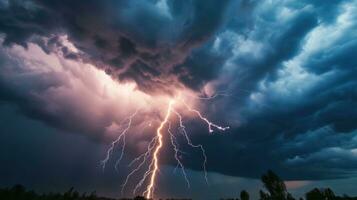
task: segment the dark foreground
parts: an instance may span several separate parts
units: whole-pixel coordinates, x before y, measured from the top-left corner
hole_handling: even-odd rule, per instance
[[[26,190],[23,186],[19,185],[15,185],[13,188],[0,189],[0,200],[114,200],[114,199],[102,197],[98,197],[95,192],[88,194],[81,194],[72,188],[68,191],[64,193],[57,193],[39,194],[31,190],[30,191]],[[261,179],[264,185],[265,189],[259,191],[260,200],[302,200],[304,198],[296,199],[288,192],[284,183],[276,174],[269,170],[267,173],[263,175]],[[346,195],[340,196],[336,196],[333,191],[329,188],[315,188],[305,194],[305,200],[357,200],[357,197],[350,197]],[[223,200],[250,200],[249,193],[244,190],[240,192],[240,197],[238,197],[227,199],[220,199]],[[140,196],[130,199],[128,198],[119,200],[145,200],[145,198]],[[171,198],[165,200],[185,200],[183,199],[175,199]]]

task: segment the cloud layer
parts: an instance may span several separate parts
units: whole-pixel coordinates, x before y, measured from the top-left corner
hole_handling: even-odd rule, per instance
[[[319,0],[289,1],[219,1],[180,1],[176,0],[140,1],[44,1],[0,1],[0,28],[2,43],[0,54],[0,101],[16,104],[24,114],[58,128],[97,136],[108,132],[108,128],[139,105],[152,105],[152,97],[163,94],[172,95],[178,90],[184,90],[207,94],[217,91],[225,91],[230,96],[200,103],[201,110],[214,121],[231,124],[232,128],[226,135],[204,135],[205,127],[191,124],[190,129],[195,133],[193,140],[202,142],[206,147],[209,159],[208,170],[234,176],[257,177],[268,168],[279,171],[286,179],[311,179],[338,178],[354,175],[357,168],[357,122],[357,64],[354,57],[357,47],[357,3],[351,0],[323,2]],[[125,89],[121,88],[112,94],[103,95],[103,79],[110,83],[117,81],[116,87],[130,88],[128,92],[144,100],[136,102],[124,98]],[[192,151],[192,156],[184,159],[190,168],[200,170],[201,164]]]

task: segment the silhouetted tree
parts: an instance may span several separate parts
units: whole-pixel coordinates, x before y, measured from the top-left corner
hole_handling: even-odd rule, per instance
[[[96,200],[97,198],[96,191],[94,191],[89,195],[88,200]]]
[[[335,200],[336,198],[336,197],[333,191],[329,188],[328,188],[324,190],[324,194],[326,198],[326,200]]]
[[[70,199],[72,196],[72,192],[73,194],[74,189],[72,186],[68,191],[63,194],[63,198],[66,199]]]
[[[314,189],[306,193],[306,200],[324,200],[324,196],[322,192],[319,189],[315,188]]]
[[[241,200],[249,200],[249,193],[247,191],[243,190],[242,190],[240,194],[240,196]]]
[[[15,185],[14,185],[12,189],[11,188],[12,192],[17,193],[25,193],[26,190],[24,186],[19,184]]]
[[[324,189],[320,189],[314,188],[314,189],[306,193],[306,200],[333,200],[337,199],[334,193],[330,188]],[[338,198],[338,199],[342,199],[340,198]],[[347,199],[349,198],[344,198]]]
[[[285,183],[273,172],[270,169],[268,172],[261,177],[261,179],[265,187],[269,193],[269,194],[266,193],[262,191],[260,191],[260,196],[262,200],[294,200],[294,199],[291,194],[288,193],[286,189]]]
[[[270,200],[269,194],[266,193],[261,190],[259,191],[260,199],[261,200]]]
[[[138,196],[133,199],[135,200],[146,200],[146,198],[142,196]]]
[[[295,200],[289,192],[287,195],[287,198],[285,199],[290,200]]]

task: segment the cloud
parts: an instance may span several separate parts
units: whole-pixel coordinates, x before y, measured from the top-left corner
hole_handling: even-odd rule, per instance
[[[138,105],[163,106],[164,99],[153,101],[168,94],[173,96],[176,91],[192,91],[206,94],[221,91],[228,93],[227,97],[219,97],[211,101],[202,101],[198,105],[209,118],[218,123],[229,123],[232,128],[224,135],[204,135],[207,128],[192,121],[186,121],[193,134],[192,141],[203,143],[208,154],[208,170],[232,176],[259,177],[268,168],[278,171],[285,179],[313,179],[338,178],[350,175],[355,171],[355,147],[351,142],[355,138],[357,112],[356,107],[357,98],[356,65],[354,54],[356,50],[356,1],[291,1],[260,2],[247,0],[218,2],[214,1],[147,1],[143,2],[125,1],[46,1],[0,1],[0,30],[3,34],[3,43],[0,53],[1,78],[0,99],[18,105],[21,111],[30,117],[41,120],[55,127],[80,132],[90,132],[97,136],[111,127]],[[191,154],[183,159],[190,169],[201,170],[201,160],[195,152],[187,150]],[[147,140],[146,134],[138,134],[137,140]],[[126,97],[126,93],[134,93],[134,100]],[[113,87],[110,92],[102,87]],[[173,164],[169,158],[164,163]]]
[[[218,3],[214,1],[195,1],[191,4],[177,1],[162,3],[151,1],[139,3],[130,1],[109,1],[88,1],[84,3],[69,1],[30,1],[26,3],[19,1],[11,1],[1,10],[2,16],[0,20],[0,30],[6,34],[4,44],[9,45],[16,43],[25,46],[33,35],[50,37],[64,32],[72,43],[86,55],[79,56],[84,60],[104,69],[115,78],[122,81],[135,81],[140,89],[152,93],[156,93],[166,88],[167,83],[174,84],[178,87],[184,87],[175,80],[175,74],[179,71],[173,71],[174,67],[183,62],[193,48],[199,46],[213,35],[221,25],[224,17],[224,12],[229,1]],[[49,41],[41,46],[50,46]],[[79,55],[71,54],[74,59]],[[194,69],[184,71],[190,73]],[[161,81],[149,81],[153,79]],[[194,84],[192,88],[198,88]],[[81,15],[77,14],[80,9]],[[166,10],[163,11],[163,4]],[[197,72],[194,76],[198,76]]]
[[[142,92],[135,90],[135,84],[120,84],[111,79],[107,74],[91,65],[76,61],[57,54],[47,54],[37,45],[33,43],[27,43],[27,50],[20,46],[14,46],[10,48],[4,47],[0,48],[1,66],[1,75],[0,100],[3,102],[9,102],[18,106],[19,110],[29,117],[43,121],[52,126],[64,130],[82,133],[89,135],[93,138],[100,138],[113,137],[114,135],[106,135],[107,128],[115,124],[120,124],[120,122],[128,113],[133,112],[139,107],[144,107],[151,101],[149,96]],[[143,116],[149,110],[143,110]]]
[[[272,169],[279,172],[285,179],[317,179],[343,177],[349,176],[355,172],[353,157],[349,152],[354,148],[343,146],[351,143],[346,138],[352,138],[357,127],[353,121],[356,117],[356,100],[355,81],[356,70],[355,65],[349,57],[353,55],[353,46],[354,24],[351,19],[356,8],[352,2],[345,3],[341,2],[338,6],[334,20],[324,23],[318,22],[323,18],[312,5],[306,5],[298,9],[282,3],[270,3],[260,5],[256,9],[256,28],[246,36],[242,36],[238,33],[226,31],[216,37],[218,41],[229,40],[238,43],[233,45],[233,55],[225,63],[222,74],[218,79],[218,83],[214,83],[216,88],[221,89],[228,85],[232,97],[225,100],[219,100],[215,110],[228,121],[234,123],[234,119],[239,119],[238,126],[225,136],[212,136],[202,139],[208,147],[207,151],[211,159],[217,162],[210,164],[210,170],[231,175],[257,177],[267,169]],[[317,131],[329,126],[330,134],[318,136],[315,142],[308,145],[300,146],[296,144],[295,148],[286,148],[284,144],[294,144],[294,138],[299,137],[307,142],[313,131]],[[330,159],[324,157],[326,165],[322,167],[317,166],[322,160],[317,161],[315,156],[310,159],[309,155],[319,155],[333,150],[335,148],[343,148]],[[307,162],[295,163],[294,167],[281,161],[296,157],[301,158],[307,158]],[[332,165],[330,164],[339,156],[339,160]],[[327,69],[321,73],[314,69]],[[325,143],[324,137],[330,141]]]

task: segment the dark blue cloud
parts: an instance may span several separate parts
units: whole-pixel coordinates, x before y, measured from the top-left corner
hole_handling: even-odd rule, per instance
[[[224,113],[228,110],[234,110],[233,114],[229,115],[225,114],[227,120],[234,116],[241,120],[239,127],[233,130],[231,135],[226,136],[226,140],[214,138],[207,139],[207,146],[212,147],[218,145],[225,154],[214,153],[215,148],[208,148],[209,153],[215,156],[215,160],[225,163],[224,167],[217,164],[212,166],[211,170],[241,176],[246,175],[256,177],[266,169],[270,168],[280,172],[285,178],[300,179],[326,178],[351,176],[355,170],[355,146],[347,145],[348,141],[345,137],[353,138],[357,127],[355,121],[357,117],[356,109],[356,64],[352,58],[354,50],[355,24],[351,20],[355,18],[353,2],[337,2],[328,8],[335,10],[327,17],[320,9],[319,5],[313,2],[296,7],[290,4],[268,3],[256,7],[255,14],[256,19],[254,28],[247,36],[237,32],[232,39],[241,45],[236,45],[236,55],[227,62],[226,68],[231,74],[226,75],[233,81],[228,82],[233,95],[230,101],[217,101]],[[294,143],[294,138],[299,137],[309,139],[309,134],[324,127],[329,127],[331,143],[327,144],[317,142],[313,144],[315,148],[296,145],[294,149],[283,148],[284,143]],[[333,140],[340,141],[333,144]],[[221,37],[226,37],[223,33]]]

